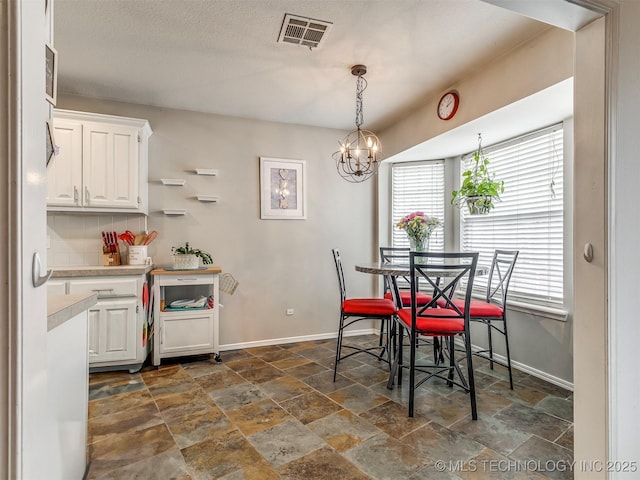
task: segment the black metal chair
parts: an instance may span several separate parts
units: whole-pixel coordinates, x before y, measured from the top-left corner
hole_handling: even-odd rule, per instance
[[[457,385],[470,395],[472,418],[477,420],[477,411],[470,336],[469,329],[469,306],[478,257],[478,253],[444,253],[410,252],[411,307],[399,309],[396,316],[399,327],[397,351],[389,380],[388,387],[392,389],[396,374],[400,384],[402,379],[403,361],[403,334],[407,333],[409,337],[408,346],[410,350],[409,369],[409,417],[414,416],[414,399],[415,389],[431,378],[440,378],[445,380],[449,386]],[[433,362],[416,363],[417,340],[421,337],[440,338],[441,353],[435,356]],[[425,305],[418,305],[415,300],[418,281],[433,289],[433,299]],[[458,293],[464,293],[463,309],[452,303],[450,308],[438,308],[438,302],[443,301],[448,305],[457,287]],[[454,343],[456,337],[460,337],[464,345],[464,357],[456,358],[456,351]],[[468,368],[466,378],[459,364],[464,359]],[[425,374],[421,379],[416,379],[417,374]]]
[[[359,353],[366,353],[376,357],[380,360],[384,360],[391,364],[391,340],[388,335],[385,344],[377,347],[370,347],[354,345],[343,345],[344,330],[351,325],[359,321],[377,319],[387,324],[387,333],[397,310],[393,300],[381,298],[347,298],[343,270],[340,255],[338,249],[332,249],[333,255],[337,273],[340,291],[340,318],[334,366],[334,382],[337,374],[337,368],[340,361]],[[342,356],[342,348],[353,350]]]
[[[495,362],[508,369],[510,387],[513,391],[513,379],[508,334],[506,310],[508,289],[519,251],[495,250],[490,270],[485,297],[484,301],[472,300],[469,307],[471,321],[482,323],[487,326],[488,348],[474,351],[474,355],[489,360],[491,370]],[[503,335],[505,340],[505,348],[506,360],[499,359],[494,355],[492,334],[493,330]],[[459,308],[463,308],[460,300],[453,300],[453,304],[457,304]]]

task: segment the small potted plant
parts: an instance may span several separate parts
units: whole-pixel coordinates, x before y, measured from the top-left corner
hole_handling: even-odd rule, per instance
[[[174,247],[170,247],[173,254],[173,258],[174,268],[179,269],[199,269],[200,261],[204,264],[212,264],[213,262],[212,256],[207,252],[197,249],[192,248],[189,244],[187,241],[184,246]]]
[[[473,163],[471,168],[462,173],[463,180],[459,190],[452,191],[451,204],[461,208],[465,204],[468,206],[470,214],[487,214],[495,207],[494,202],[499,199],[500,194],[504,193],[504,181],[495,180],[488,170],[489,159],[483,153],[481,143],[482,141],[480,133],[478,136],[478,149],[473,152]]]

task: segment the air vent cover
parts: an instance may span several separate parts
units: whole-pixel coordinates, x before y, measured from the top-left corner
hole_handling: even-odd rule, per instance
[[[297,15],[285,14],[278,40],[279,43],[288,43],[307,47],[311,49],[319,47],[321,42],[324,38],[329,30],[332,24],[331,22],[313,19]]]

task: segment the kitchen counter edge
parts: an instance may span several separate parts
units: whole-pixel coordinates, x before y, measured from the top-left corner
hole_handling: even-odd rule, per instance
[[[65,295],[49,295],[47,299],[47,320],[48,332],[79,314],[87,310],[97,303],[97,295],[94,291],[90,293],[86,293]]]
[[[53,271],[52,278],[77,277],[106,276],[112,276],[133,275],[146,274],[157,267],[153,264],[151,265],[133,265],[111,266],[81,266],[59,267],[50,267]]]

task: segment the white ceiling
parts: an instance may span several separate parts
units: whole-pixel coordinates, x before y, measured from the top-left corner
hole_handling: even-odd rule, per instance
[[[55,0],[55,45],[59,54],[59,92],[149,105],[348,130],[355,124],[355,79],[350,72],[351,65],[362,63],[368,67],[368,87],[364,95],[364,127],[375,130],[383,128],[427,98],[436,97],[468,72],[553,27],[479,0],[67,0]],[[321,48],[313,50],[303,47],[276,43],[285,12],[333,22]]]

